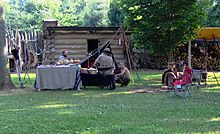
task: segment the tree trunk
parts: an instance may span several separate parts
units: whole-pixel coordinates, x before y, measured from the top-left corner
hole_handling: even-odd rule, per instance
[[[5,49],[6,48],[5,41],[5,30],[3,14],[3,3],[1,0],[0,5],[0,90],[12,89],[15,88],[15,87],[12,82],[10,77],[9,70],[7,68],[7,57]]]
[[[168,64],[170,62],[174,62],[173,51],[171,51],[167,53],[168,57],[167,55],[168,59]]]

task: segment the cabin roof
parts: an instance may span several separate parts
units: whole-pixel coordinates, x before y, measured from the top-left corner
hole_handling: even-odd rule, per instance
[[[67,30],[76,31],[88,31],[92,30],[101,31],[107,31],[105,30],[110,31],[116,31],[120,28],[118,27],[83,27],[69,26],[57,26],[53,27],[47,27],[48,30],[65,30],[69,31]]]
[[[52,27],[47,27],[47,29],[48,31],[65,32],[65,31],[68,32],[86,33],[116,33],[119,29],[121,27],[84,27],[68,26],[54,26]],[[127,36],[128,35],[131,34],[131,31],[126,31]]]

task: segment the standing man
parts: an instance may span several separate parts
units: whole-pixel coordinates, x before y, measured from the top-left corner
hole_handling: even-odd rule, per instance
[[[112,54],[109,48],[105,48],[102,53],[96,60],[93,66],[97,68],[100,74],[104,76],[106,75],[110,75],[114,74],[115,64],[112,58]]]
[[[115,85],[114,74],[115,64],[112,57],[112,54],[109,48],[105,48],[102,53],[96,60],[93,66],[97,68],[99,73],[102,77],[106,77],[104,76],[109,75],[110,77],[110,81],[111,81],[109,86],[110,86],[109,88],[113,90],[116,88]]]

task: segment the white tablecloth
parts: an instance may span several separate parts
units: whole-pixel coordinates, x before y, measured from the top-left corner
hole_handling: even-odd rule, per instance
[[[36,72],[36,81],[35,86],[39,91],[42,89],[77,89],[79,90],[81,86],[80,73],[80,67],[77,65],[68,65],[56,66],[52,66],[48,65],[50,66],[41,66],[37,67]]]

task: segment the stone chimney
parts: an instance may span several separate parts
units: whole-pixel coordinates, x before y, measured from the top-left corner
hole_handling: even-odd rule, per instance
[[[54,36],[54,32],[50,30],[48,30],[48,27],[57,27],[58,25],[58,21],[54,19],[47,19],[43,21],[43,35],[44,51],[43,60],[43,64],[47,64],[46,65],[55,63],[54,59],[55,57],[55,49]]]

